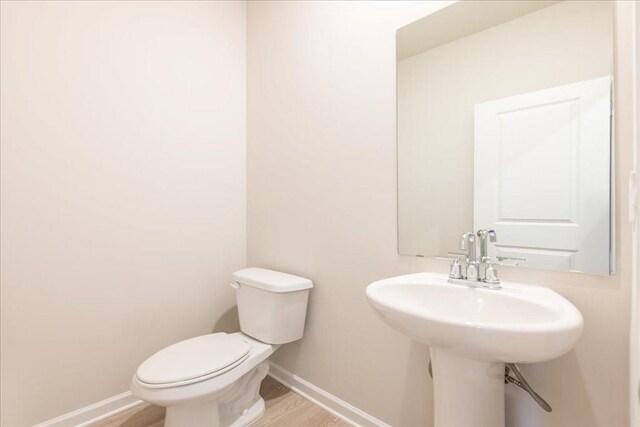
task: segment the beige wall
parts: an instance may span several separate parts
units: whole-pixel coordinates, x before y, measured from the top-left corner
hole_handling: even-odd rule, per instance
[[[248,144],[248,260],[251,265],[275,268],[309,277],[314,280],[305,339],[282,348],[274,356],[275,362],[314,384],[394,426],[427,426],[432,424],[432,385],[427,372],[427,349],[390,329],[374,315],[365,298],[364,287],[380,278],[418,271],[446,271],[446,263],[396,255],[395,35],[396,29],[442,6],[432,2],[305,2],[257,2],[248,4],[247,140]],[[555,408],[551,415],[543,412],[519,390],[509,387],[508,414],[509,426],[599,427],[623,427],[627,419],[630,229],[626,222],[626,184],[630,163],[629,58],[620,57],[616,76],[618,188],[617,274],[611,278],[528,270],[502,270],[503,278],[548,286],[569,298],[584,314],[586,329],[576,349],[555,361],[524,367],[531,382]],[[629,13],[620,13],[622,48],[628,47]],[[528,416],[527,421],[517,420],[519,414]]]
[[[9,427],[32,425],[125,391],[138,364],[152,353],[175,341],[223,327],[218,321],[235,302],[227,284],[231,273],[245,264],[245,3],[239,2],[1,2],[2,147],[2,318],[2,425]]]
[[[432,256],[458,250],[459,238],[463,232],[473,229],[474,145],[474,108],[475,104],[612,74],[613,50],[613,3],[609,1],[565,1],[399,61],[397,70],[398,76],[399,203],[399,247],[402,254],[420,254]],[[448,185],[431,185],[445,181]]]

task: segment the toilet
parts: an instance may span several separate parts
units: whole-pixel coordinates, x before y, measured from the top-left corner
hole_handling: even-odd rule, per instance
[[[165,427],[237,427],[246,426],[261,416],[265,407],[264,401],[259,394],[259,387],[269,370],[267,358],[283,344],[298,340],[303,337],[309,291],[313,286],[310,280],[288,274],[260,268],[247,268],[234,273],[231,285],[235,290],[241,331],[233,333],[214,333],[185,340],[165,348],[150,357],[140,365],[131,382],[131,390],[133,395],[147,402],[167,408],[165,422]]]

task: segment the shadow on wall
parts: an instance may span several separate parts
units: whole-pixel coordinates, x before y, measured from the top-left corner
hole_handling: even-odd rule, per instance
[[[215,322],[211,333],[221,332],[230,333],[234,333],[240,331],[239,321],[238,314],[237,306],[233,306],[228,310],[221,315]]]
[[[559,358],[548,362],[540,363],[519,365],[525,377],[534,389],[554,407],[554,412],[562,406],[572,406],[564,409],[562,413],[572,414],[575,418],[568,424],[569,420],[560,420],[559,425],[573,425],[583,427],[596,427],[596,419],[590,404],[586,385],[574,350]],[[547,413],[523,390],[513,385],[505,385],[506,426],[543,427],[558,425],[558,419],[554,419],[553,413]],[[574,384],[572,397],[557,394],[554,389],[557,384],[562,382]]]
[[[422,425],[422,420],[427,420],[427,426],[433,426],[433,383],[428,371],[428,367],[430,359],[429,351],[429,347],[418,342],[411,340],[410,348],[408,359],[405,363],[407,367],[404,390],[403,399],[401,399],[401,425],[406,426]]]

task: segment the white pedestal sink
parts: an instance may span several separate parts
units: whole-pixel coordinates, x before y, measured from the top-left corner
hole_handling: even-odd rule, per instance
[[[448,276],[432,273],[420,273],[377,281],[368,286],[366,292],[370,303],[389,325],[416,340],[430,346],[434,386],[435,427],[504,427],[504,381],[505,363],[533,363],[553,359],[572,349],[581,334],[583,323],[582,315],[569,301],[550,289],[506,282],[502,282],[502,289],[494,290],[448,283]]]

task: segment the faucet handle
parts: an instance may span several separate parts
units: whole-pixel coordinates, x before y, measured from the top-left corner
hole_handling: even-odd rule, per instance
[[[498,272],[494,265],[497,264],[489,259],[487,262],[487,267],[485,271],[485,276],[483,280],[489,287],[493,289],[497,289],[501,287],[501,283],[498,276]]]
[[[453,256],[435,256],[435,259],[440,260],[447,260],[451,261],[449,273],[449,278],[456,279],[463,279],[462,268],[460,261],[461,255],[466,256],[466,254],[449,253],[449,255],[455,255]]]

